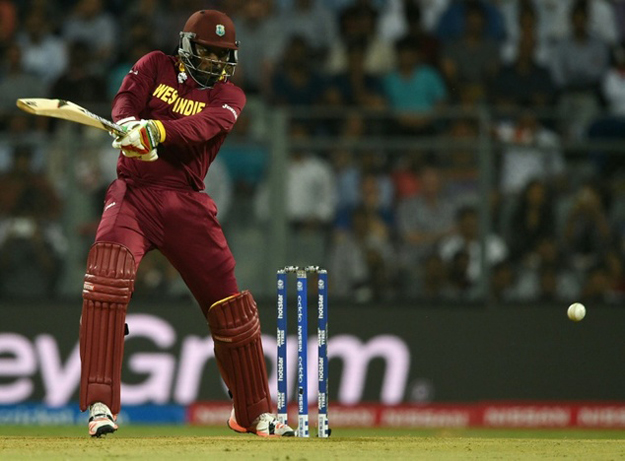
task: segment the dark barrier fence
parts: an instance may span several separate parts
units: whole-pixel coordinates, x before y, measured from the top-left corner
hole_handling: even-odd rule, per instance
[[[504,307],[492,310],[478,308],[376,305],[358,307],[334,304],[330,302],[330,400],[341,403],[378,402],[389,404],[416,402],[472,402],[486,400],[625,401],[625,375],[622,371],[625,354],[623,330],[625,311],[612,307],[588,307],[587,317],[577,324],[567,319],[565,306]],[[128,322],[131,334],[126,339],[122,399],[127,404],[158,403],[189,403],[199,400],[228,400],[227,394],[218,376],[210,338],[201,313],[190,303],[167,304],[136,301],[131,306]],[[1,309],[0,336],[0,404],[41,401],[54,406],[76,400],[79,377],[79,357],[77,343],[80,302],[25,305],[4,302]],[[273,393],[275,389],[275,305],[270,302],[260,302],[265,348]],[[294,384],[295,340],[289,344],[290,401]],[[313,375],[316,356],[315,335],[311,334],[309,361]],[[315,379],[311,378],[311,399],[316,398]],[[296,320],[293,309],[290,320]]]

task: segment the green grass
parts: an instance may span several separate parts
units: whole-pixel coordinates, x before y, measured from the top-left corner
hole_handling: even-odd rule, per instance
[[[254,459],[261,460],[380,460],[385,459],[453,460],[476,459],[522,460],[567,458],[573,460],[604,460],[625,459],[625,431],[575,430],[502,430],[481,429],[459,430],[335,429],[330,439],[263,439],[250,435],[236,435],[226,428],[181,426],[130,426],[121,427],[117,433],[98,439],[92,439],[86,435],[86,427],[26,426],[0,426],[0,460],[16,460],[29,459],[64,460],[85,459],[188,460]]]

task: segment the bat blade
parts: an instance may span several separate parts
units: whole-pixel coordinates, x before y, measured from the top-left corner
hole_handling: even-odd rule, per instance
[[[58,99],[34,98],[21,98],[16,101],[17,107],[26,112],[35,115],[52,117],[66,120],[82,124],[93,127],[119,135],[123,134],[123,128],[113,122],[101,117],[70,101]]]

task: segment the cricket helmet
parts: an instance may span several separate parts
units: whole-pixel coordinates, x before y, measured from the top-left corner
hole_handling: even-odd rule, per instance
[[[236,36],[234,22],[225,14],[215,10],[201,10],[192,14],[188,19],[180,35],[178,54],[187,71],[201,88],[212,88],[217,81],[225,80],[233,75],[238,61],[237,51],[239,46]],[[206,48],[222,50],[223,54],[217,59],[208,59],[205,54]]]

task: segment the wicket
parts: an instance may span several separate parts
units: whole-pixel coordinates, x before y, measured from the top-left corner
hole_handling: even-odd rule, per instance
[[[308,406],[308,377],[307,373],[308,359],[307,355],[308,335],[307,275],[314,272],[317,276],[317,312],[318,326],[317,330],[318,346],[318,437],[328,438],[330,434],[328,418],[328,367],[327,344],[328,337],[327,328],[327,271],[316,266],[309,266],[302,268],[295,266],[288,266],[277,271],[277,406],[278,421],[287,424],[287,274],[296,273],[297,287],[297,377],[298,391],[297,395],[298,417],[298,426],[296,434],[300,437],[309,437]]]

